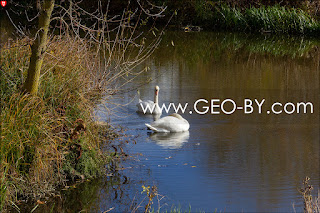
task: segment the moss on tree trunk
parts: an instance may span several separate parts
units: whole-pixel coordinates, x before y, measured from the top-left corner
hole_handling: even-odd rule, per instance
[[[27,79],[26,80],[23,88],[24,92],[26,92],[32,94],[37,94],[39,84],[41,65],[42,67],[43,58],[47,41],[47,36],[49,28],[50,23],[50,19],[54,6],[54,0],[44,0],[41,10],[39,18],[38,32],[37,32],[35,40],[31,48],[32,54],[31,52],[30,62],[27,75]]]

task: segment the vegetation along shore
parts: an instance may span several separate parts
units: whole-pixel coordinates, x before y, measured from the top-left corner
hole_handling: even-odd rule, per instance
[[[239,0],[241,1],[227,0],[223,1],[219,0],[208,0],[204,1],[198,0],[178,1],[168,1],[158,0],[157,3],[168,4],[168,13],[176,13],[180,14],[173,19],[174,23],[181,26],[196,25],[208,30],[223,30],[249,32],[279,33],[300,34],[304,34],[315,35],[319,30],[319,10],[320,2],[307,0],[303,1],[286,1],[250,0]]]
[[[40,200],[46,197],[56,194],[59,187],[67,185],[71,180],[94,178],[105,174],[116,166],[115,161],[124,155],[121,142],[114,143],[113,139],[118,136],[119,132],[114,130],[108,123],[101,121],[94,116],[94,107],[102,100],[120,90],[122,85],[144,70],[138,71],[132,70],[140,63],[150,55],[159,42],[160,36],[141,44],[138,30],[141,21],[139,17],[143,13],[140,9],[135,14],[124,9],[122,16],[107,17],[107,11],[97,4],[99,10],[93,13],[88,12],[74,2],[70,1],[63,4],[53,0],[44,0],[40,5],[25,2],[8,7],[7,13],[11,8],[21,12],[25,8],[34,8],[28,13],[37,14],[34,10],[39,11],[39,15],[34,19],[40,21],[25,24],[34,31],[21,30],[17,22],[11,19],[17,34],[14,38],[1,43],[0,66],[1,109],[0,180],[0,209],[5,209],[9,206],[16,206],[29,200]],[[2,9],[0,18],[4,17],[5,8]],[[134,26],[130,23],[130,18],[135,18]],[[87,24],[82,22],[83,18],[87,20]],[[1,31],[6,32],[2,27]]]
[[[316,0],[298,0],[288,1],[276,0],[272,1],[268,0],[241,0],[237,1],[233,0],[191,0],[181,1],[159,0],[153,0],[148,2],[153,5],[161,5],[167,9],[163,12],[164,17],[155,21],[158,24],[166,24],[172,14],[176,14],[170,22],[170,25],[179,28],[189,26],[198,26],[206,30],[221,30],[247,32],[278,33],[293,34],[306,34],[314,36],[318,35],[320,27],[319,21],[320,1]],[[126,6],[126,1],[120,1],[116,0],[117,4],[112,7],[111,12],[116,13],[120,13],[122,8]],[[82,3],[88,8],[95,9],[94,3],[86,2]],[[132,9],[138,4],[134,1],[131,5]]]
[[[176,29],[183,29],[187,26],[196,26],[208,30],[223,30],[230,31],[308,35],[316,37],[320,35],[320,22],[319,15],[320,1],[291,1],[243,0],[239,1],[203,0],[172,1],[168,0],[136,1],[84,1],[79,3],[68,1],[43,0],[35,2],[22,1],[18,4],[11,1],[7,8],[1,8],[1,19],[9,20],[15,33],[11,38],[5,38],[5,30],[1,28],[0,71],[1,115],[0,166],[0,211],[12,206],[18,207],[22,202],[35,201],[58,194],[58,189],[67,185],[70,181],[96,178],[113,170],[118,160],[126,157],[122,146],[128,142],[113,142],[121,133],[106,122],[99,120],[94,114],[95,107],[119,91],[123,92],[123,86],[130,82],[140,74],[148,70],[148,66],[140,70],[136,68],[151,55],[159,45],[164,28],[168,28],[168,23]],[[302,192],[304,199],[306,212],[319,212],[319,198],[312,200],[310,186],[307,178]],[[302,53],[309,48],[308,43],[303,48],[292,46],[275,51],[279,45],[265,41],[264,46],[276,55],[283,55],[295,48]],[[17,21],[17,17],[25,12],[36,18]],[[154,196],[148,191],[149,201],[146,211],[152,211],[150,204]],[[227,42],[231,43],[236,41],[231,36]],[[259,53],[258,47],[251,50]]]

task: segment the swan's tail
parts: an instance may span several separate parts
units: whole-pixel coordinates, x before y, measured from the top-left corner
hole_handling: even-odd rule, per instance
[[[149,124],[145,123],[145,124],[148,128],[149,129],[154,131],[157,132],[158,130],[154,127]]]

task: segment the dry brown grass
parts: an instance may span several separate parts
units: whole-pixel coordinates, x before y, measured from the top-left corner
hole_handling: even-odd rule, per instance
[[[16,79],[25,78],[15,71],[27,67],[26,60],[21,60],[21,63],[16,61],[16,54],[19,54],[19,58],[27,58],[29,54],[29,46],[19,47],[19,51],[15,48],[20,42],[8,44],[5,54],[1,54],[7,61],[15,63],[1,65],[6,68],[7,79],[4,103],[1,109],[1,140],[0,149],[1,178],[2,196],[6,195],[7,200],[16,201],[30,197],[37,198],[50,195],[58,185],[64,184],[67,179],[83,176],[89,178],[98,175],[105,158],[99,147],[101,142],[98,129],[94,125],[94,121],[91,116],[93,104],[87,92],[91,90],[88,86],[91,82],[90,73],[84,66],[83,58],[89,52],[83,50],[84,46],[68,38],[50,40],[48,51],[51,57],[46,57],[42,74],[40,90],[38,96],[25,95],[19,92],[23,81]],[[88,163],[94,164],[94,168],[87,169]],[[80,123],[85,124],[86,128],[79,128]]]
[[[11,202],[16,203],[26,199],[36,199],[56,193],[57,186],[66,184],[67,180],[78,178],[91,178],[104,173],[104,166],[112,157],[102,151],[101,146],[110,143],[115,134],[106,126],[97,125],[92,113],[94,108],[100,97],[106,97],[120,90],[124,84],[129,82],[144,70],[134,70],[137,66],[151,54],[160,41],[160,36],[155,37],[153,41],[146,42],[137,31],[139,24],[139,15],[126,11],[117,19],[112,19],[112,26],[106,18],[106,14],[99,11],[94,14],[89,14],[75,4],[67,10],[63,7],[52,20],[56,28],[59,24],[60,35],[50,35],[44,59],[40,80],[38,96],[25,95],[20,92],[25,78],[30,56],[30,49],[29,45],[34,40],[27,38],[11,41],[2,46],[0,55],[1,82],[0,86],[2,101],[0,118],[1,122],[0,166],[0,209]],[[80,15],[89,16],[96,20],[97,26],[89,28],[82,24]],[[136,17],[136,23],[132,24],[129,17]]]
[[[69,180],[77,178],[92,178],[104,173],[106,163],[112,161],[112,147],[109,153],[103,153],[101,146],[108,148],[112,140],[117,134],[112,131],[108,125],[98,125],[92,113],[94,108],[101,97],[105,99],[116,92],[146,69],[136,70],[137,66],[150,56],[160,42],[162,32],[154,28],[150,28],[147,33],[157,35],[147,42],[143,37],[148,35],[140,33],[138,28],[142,26],[141,14],[149,11],[141,6],[140,10],[130,11],[126,9],[118,16],[109,18],[108,14],[99,3],[94,13],[89,13],[74,2],[69,1],[63,6],[57,5],[54,11],[51,23],[53,29],[48,41],[46,50],[43,54],[44,59],[41,71],[39,91],[37,96],[26,95],[20,92],[26,76],[31,51],[30,46],[35,39],[27,37],[13,41],[9,40],[0,50],[0,59],[1,78],[0,87],[2,104],[0,117],[1,123],[0,158],[0,209],[10,203],[17,203],[27,199],[36,199],[56,193],[57,187],[65,184]],[[153,18],[160,17],[164,8],[157,7],[158,11],[154,14],[146,14]]]
[[[320,211],[320,191],[318,191],[318,195],[317,197],[313,197],[312,195],[313,187],[309,183],[310,178],[308,177],[307,176],[303,182],[303,186],[300,190],[301,195],[302,194],[304,202],[304,212],[309,213],[319,213]]]

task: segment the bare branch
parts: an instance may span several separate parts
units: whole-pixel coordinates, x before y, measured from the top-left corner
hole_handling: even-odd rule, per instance
[[[164,17],[164,15],[162,15],[167,8],[167,6],[163,7],[158,7],[157,5],[157,7],[149,2],[147,1],[150,6],[151,4],[151,8],[150,9],[153,9],[154,7],[160,10],[158,13],[153,13],[155,14],[150,13],[149,9],[145,9],[142,5],[141,6],[140,0],[137,0],[137,4],[138,3],[140,7],[146,15],[153,17]]]

